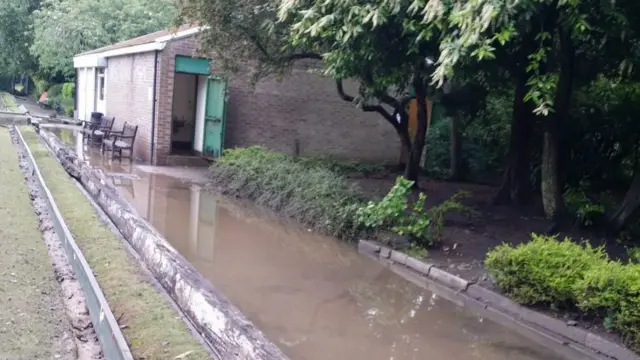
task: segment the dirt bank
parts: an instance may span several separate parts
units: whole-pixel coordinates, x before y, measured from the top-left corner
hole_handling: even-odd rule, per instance
[[[18,158],[12,144],[8,129],[0,127],[0,198],[2,202],[0,206],[0,237],[2,244],[0,251],[0,262],[2,266],[0,273],[0,359],[78,359],[76,345],[63,300],[63,295],[53,269],[46,245],[39,230],[39,222],[30,203],[30,196],[19,167]]]

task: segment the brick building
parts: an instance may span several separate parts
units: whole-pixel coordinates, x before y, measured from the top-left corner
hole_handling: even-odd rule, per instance
[[[224,147],[259,145],[278,151],[303,155],[327,155],[337,158],[354,159],[366,162],[397,162],[399,142],[393,128],[377,114],[364,112],[338,98],[333,81],[301,69],[294,70],[292,74],[281,81],[266,79],[253,86],[241,75],[227,79],[216,76],[216,60],[198,57],[198,27],[183,26],[174,32],[162,31],[80,54],[74,57],[77,83],[76,107],[79,119],[87,120],[94,110],[116,118],[116,129],[126,122],[135,124],[140,127],[134,146],[134,156],[137,160],[158,165],[186,163],[185,159],[218,156]]]

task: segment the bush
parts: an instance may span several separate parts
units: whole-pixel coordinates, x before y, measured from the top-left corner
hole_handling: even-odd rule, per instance
[[[223,155],[210,170],[211,176],[224,193],[235,195],[254,200],[257,204],[271,208],[308,226],[324,234],[346,238],[355,237],[356,229],[353,222],[355,210],[364,200],[358,189],[352,185],[341,175],[325,168],[296,160],[296,158],[275,152],[269,152],[260,147],[252,147],[225,150]]]
[[[569,187],[566,188],[563,196],[567,209],[573,214],[578,222],[584,226],[588,227],[593,225],[598,219],[604,216],[605,210],[604,205],[595,202],[587,196],[586,192],[589,187],[589,183],[583,180],[578,188]]]
[[[605,316],[605,326],[615,329],[627,337],[627,342],[634,345],[640,345],[640,265],[636,264],[625,265],[619,262],[606,262],[588,270],[580,281],[576,282],[574,286],[578,307],[583,310]]]
[[[566,239],[560,243],[555,237],[532,235],[532,241],[514,248],[506,244],[501,245],[488,253],[485,263],[497,284],[507,295],[524,304],[540,304],[561,305],[567,308],[577,308],[589,314],[603,317],[605,327],[613,329],[621,333],[625,339],[625,343],[636,349],[640,346],[640,264],[631,261],[627,264],[610,260],[601,248],[594,248],[586,244],[581,246]]]
[[[531,243],[521,244],[514,248],[506,244],[500,245],[488,253],[485,262],[488,270],[495,279],[498,286],[507,294],[519,302],[524,304],[547,303],[558,305],[570,303],[574,298],[574,285],[584,277],[584,273],[596,264],[604,263],[606,256],[601,248],[593,248],[587,244],[583,246],[574,243],[568,239],[560,242],[554,237],[549,237],[533,234]]]
[[[53,84],[47,91],[47,96],[49,99],[59,97],[62,95],[62,89],[63,85],[61,84]]]
[[[420,193],[417,200],[409,206],[409,196],[414,182],[398,177],[394,186],[386,196],[378,202],[371,201],[365,206],[356,209],[356,224],[372,230],[390,230],[400,235],[407,235],[420,245],[429,246],[436,242],[441,240],[445,214],[451,212],[465,212],[470,210],[458,201],[466,195],[461,192],[441,204],[426,210],[425,206],[426,194]]]
[[[34,77],[33,82],[35,86],[35,96],[39,99],[40,95],[48,89],[50,85],[50,83],[46,80]]]
[[[64,83],[62,87],[62,97],[66,99],[73,99],[75,95],[75,83],[67,82],[69,83]]]

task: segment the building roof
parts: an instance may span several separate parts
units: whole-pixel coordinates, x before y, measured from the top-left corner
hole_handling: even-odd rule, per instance
[[[114,50],[157,42],[170,40],[171,35],[188,32],[189,34],[197,32],[199,28],[197,25],[183,25],[177,28],[175,28],[162,30],[149,34],[117,43],[82,53],[75,55],[76,57],[80,56],[103,53]]]

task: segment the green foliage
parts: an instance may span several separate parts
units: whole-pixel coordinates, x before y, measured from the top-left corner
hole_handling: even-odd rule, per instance
[[[635,348],[640,347],[640,265],[636,263],[625,264],[610,260],[601,248],[593,248],[587,244],[581,245],[575,244],[569,238],[559,242],[555,237],[549,237],[533,234],[531,242],[513,247],[506,244],[498,246],[488,254],[485,263],[500,288],[517,301],[526,304],[548,304],[570,308],[576,307],[589,314],[601,316],[604,320],[605,327],[614,329],[624,336],[627,344]]]
[[[47,93],[47,97],[50,99],[56,98],[61,96],[62,94],[63,84],[53,84],[48,88]]]
[[[33,82],[35,86],[35,95],[38,97],[50,87],[52,85],[46,80],[41,78],[35,77],[34,76],[33,81]]]
[[[579,281],[575,283],[574,290],[578,306],[582,310],[601,315],[605,317],[607,323],[614,329],[620,332],[626,337],[626,341],[634,346],[640,346],[640,264],[625,265],[619,262],[613,262],[609,261],[590,268]]]
[[[565,305],[574,299],[574,285],[583,278],[586,271],[596,264],[605,262],[605,254],[601,248],[593,248],[587,244],[582,246],[574,243],[568,238],[560,242],[554,237],[549,237],[533,234],[530,242],[521,244],[514,248],[507,244],[502,244],[488,253],[485,262],[488,270],[494,277],[496,282],[505,293],[521,303],[529,304],[542,303],[548,303],[556,305]]]
[[[62,90],[62,94],[63,98],[69,99],[73,99],[75,95],[75,83],[69,82],[63,84]]]
[[[63,107],[65,115],[70,116],[68,117],[72,117],[74,116],[74,112],[75,110],[74,105],[64,105],[64,107]]]
[[[42,0],[39,7],[33,14],[33,42],[30,49],[33,56],[38,60],[41,71],[70,77],[74,75],[73,60],[74,55],[114,43],[150,33],[168,27],[171,23],[176,12],[175,3],[169,0],[114,0],[106,1],[78,0]]]
[[[327,169],[346,176],[361,175],[366,176],[372,174],[380,173],[386,171],[382,165],[361,163],[353,161],[338,161],[326,156],[321,156],[319,157],[298,157],[294,159],[306,167],[318,167]]]
[[[441,241],[444,227],[445,217],[448,213],[472,214],[475,212],[467,206],[462,204],[461,200],[470,196],[466,191],[459,191],[448,199],[441,203],[428,209],[432,219],[431,231],[434,241]]]
[[[421,246],[414,244],[410,244],[410,245],[405,251],[406,254],[417,259],[427,259],[428,255],[428,250],[425,248]]]
[[[0,74],[9,75],[16,75],[34,70],[35,64],[29,53],[29,47],[32,37],[32,33],[30,30],[32,23],[30,15],[37,2],[36,0],[0,0],[0,50]]]
[[[400,235],[406,235],[423,244],[431,244],[432,238],[430,231],[430,222],[429,215],[424,207],[425,195],[420,193],[418,200],[409,206],[409,197],[413,183],[401,177],[397,177],[396,183],[385,197],[377,203],[370,201],[367,205],[360,208],[356,212],[356,223],[369,229],[389,229]]]
[[[634,247],[627,249],[627,253],[629,260],[629,262],[637,264],[640,264],[640,247]]]
[[[363,202],[363,197],[357,188],[349,183],[342,175],[311,162],[299,161],[294,157],[274,152],[270,152],[260,147],[252,147],[225,150],[224,154],[210,169],[215,184],[225,193],[251,199],[260,205],[268,207],[300,222],[322,233],[345,238],[350,238],[356,235],[356,229],[353,220],[357,206]]]
[[[575,215],[576,219],[583,225],[588,227],[593,225],[596,219],[603,216],[605,212],[605,208],[602,204],[598,204],[593,201],[586,195],[586,191],[589,187],[587,182],[583,182],[579,188],[567,188],[564,193],[564,200],[568,210]]]
[[[417,199],[410,204],[409,196],[414,182],[406,180],[402,177],[398,177],[395,184],[386,196],[378,202],[371,201],[356,210],[356,223],[368,229],[379,230],[388,229],[400,235],[410,236],[416,243],[422,246],[429,246],[436,242],[441,240],[444,223],[444,217],[447,213],[456,212],[468,212],[470,210],[459,202],[467,194],[460,192],[444,202],[427,210],[425,206],[426,197],[425,193],[420,193]]]

